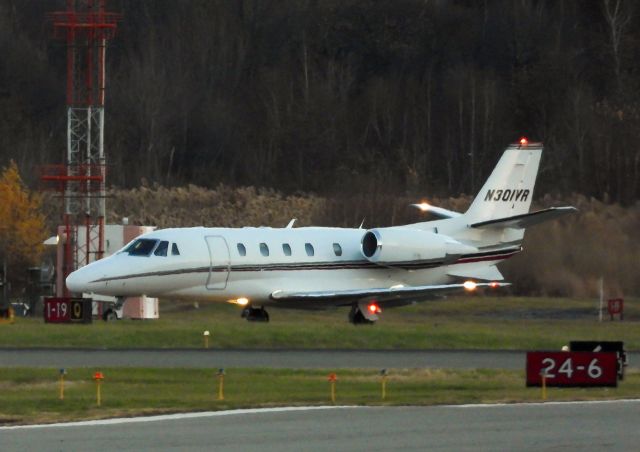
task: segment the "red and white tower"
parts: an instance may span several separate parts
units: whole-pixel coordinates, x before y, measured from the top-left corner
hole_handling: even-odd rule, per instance
[[[66,0],[67,11],[52,12],[48,16],[53,24],[55,37],[65,39],[67,51],[67,77],[66,90],[67,140],[65,164],[48,166],[42,177],[43,181],[53,183],[64,199],[63,223],[64,256],[62,280],[63,294],[69,296],[63,282],[67,275],[79,267],[104,256],[105,190],[106,162],[104,148],[104,111],[106,79],[105,72],[106,41],[113,38],[121,15],[105,11],[105,0]]]

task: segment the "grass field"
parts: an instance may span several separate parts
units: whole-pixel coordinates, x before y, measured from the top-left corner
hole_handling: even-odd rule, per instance
[[[203,346],[203,331],[210,331],[210,348],[330,348],[353,349],[558,349],[571,340],[623,340],[628,350],[640,350],[640,299],[625,300],[625,321],[598,321],[596,300],[468,296],[423,303],[418,305],[385,310],[376,325],[354,326],[346,322],[347,309],[316,312],[270,309],[271,320],[268,324],[247,322],[239,317],[240,311],[236,306],[225,304],[201,304],[197,309],[190,303],[161,303],[161,319],[144,321],[126,320],[108,323],[97,320],[91,325],[68,325],[44,324],[41,319],[18,319],[14,325],[0,325],[0,347],[78,347],[101,348],[198,348]]]
[[[217,378],[214,371],[198,369],[130,369],[112,368],[100,369],[105,377],[102,386],[102,406],[96,407],[96,387],[91,378],[95,369],[71,369],[66,377],[64,401],[58,398],[58,369],[21,369],[0,369],[0,425],[52,422],[192,411],[222,410],[235,408],[331,404],[327,370],[228,369],[224,381],[224,400],[217,400]],[[381,399],[381,377],[375,370],[339,370],[336,386],[336,403],[344,405],[420,405],[536,401],[541,401],[541,388],[525,388],[523,372],[487,370],[462,371],[436,370],[392,370],[388,376],[386,400]],[[548,388],[548,400],[589,400],[638,397],[640,393],[640,373],[630,372],[618,388],[564,389]]]

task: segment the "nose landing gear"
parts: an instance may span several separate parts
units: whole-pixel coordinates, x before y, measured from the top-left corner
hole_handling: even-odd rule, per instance
[[[269,316],[268,312],[263,308],[265,307],[255,308],[250,306],[246,306],[243,310],[240,316],[248,321],[269,322]]]

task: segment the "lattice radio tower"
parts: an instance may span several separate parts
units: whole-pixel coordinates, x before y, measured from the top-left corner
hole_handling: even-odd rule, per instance
[[[66,0],[66,10],[48,14],[48,19],[53,23],[54,37],[66,40],[67,66],[66,95],[67,137],[65,164],[47,166],[41,180],[52,184],[64,197],[63,221],[64,233],[63,281],[69,273],[80,267],[103,257],[104,249],[106,160],[104,150],[105,55],[107,41],[113,38],[121,15],[105,11],[105,0]],[[69,295],[65,286],[64,295]]]

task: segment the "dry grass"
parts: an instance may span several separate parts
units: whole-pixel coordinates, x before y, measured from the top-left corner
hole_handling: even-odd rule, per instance
[[[321,214],[324,207],[324,199],[312,196],[284,195],[272,190],[243,187],[234,189],[223,185],[211,190],[191,185],[184,187],[168,188],[159,186],[151,188],[143,187],[132,190],[115,190],[110,193],[108,219],[117,222],[123,217],[128,217],[130,221],[136,224],[155,225],[159,227],[178,227],[198,225],[227,227],[254,226],[284,226],[293,218],[297,218],[301,224],[311,224],[313,219]]]
[[[325,405],[329,402],[330,388],[326,377],[333,369],[302,370],[288,369],[227,369],[224,383],[225,400],[216,400],[218,381],[210,369],[105,368],[102,389],[102,407],[96,407],[96,389],[90,375],[97,369],[85,368],[73,368],[68,371],[64,401],[58,399],[57,369],[0,368],[0,380],[5,388],[0,395],[0,425],[39,423],[170,413],[233,409],[239,408],[308,405]],[[509,402],[539,402],[541,397],[540,388],[525,388],[524,371],[490,370],[482,369],[470,370],[389,369],[386,399],[381,400],[381,378],[378,371],[361,369],[342,369],[337,372],[338,380],[336,385],[337,403],[352,405],[426,405]],[[548,396],[551,401],[574,400],[599,400],[637,397],[640,386],[640,374],[630,371],[618,388],[549,388]]]

